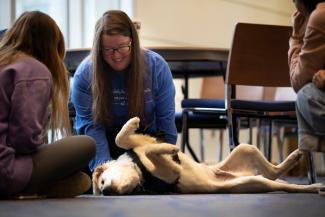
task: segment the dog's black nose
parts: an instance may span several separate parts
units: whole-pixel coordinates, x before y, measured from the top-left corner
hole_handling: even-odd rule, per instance
[[[102,191],[102,193],[104,196],[112,195],[116,194],[116,191],[115,191],[110,187],[106,188]]]

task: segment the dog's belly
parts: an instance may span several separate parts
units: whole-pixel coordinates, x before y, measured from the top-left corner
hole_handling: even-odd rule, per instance
[[[184,154],[179,153],[179,157],[181,162],[182,170],[178,181],[177,188],[180,193],[209,193],[216,192],[221,182],[220,181],[211,168],[204,164],[200,164],[194,161]]]

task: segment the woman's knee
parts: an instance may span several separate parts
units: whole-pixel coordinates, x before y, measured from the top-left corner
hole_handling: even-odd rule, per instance
[[[77,141],[77,145],[80,151],[87,154],[91,160],[96,154],[96,145],[95,141],[92,137],[84,135],[79,135],[77,136],[73,136]]]
[[[69,153],[84,159],[91,160],[96,154],[96,145],[95,141],[92,137],[84,135],[77,135],[75,136],[69,136],[62,139],[56,142],[56,143],[60,143],[58,145],[64,149],[67,154]]]
[[[296,105],[298,110],[304,110],[306,106],[306,102],[307,103],[309,98],[312,93],[312,88],[311,84],[308,84],[306,85],[301,89],[297,92]]]
[[[307,84],[297,92],[297,98],[296,102],[297,106],[298,109],[303,112],[307,109],[317,107],[317,105],[320,105],[323,109],[324,103],[324,101],[325,93],[319,89],[312,83],[309,83]],[[315,103],[315,102],[319,102],[320,103]]]

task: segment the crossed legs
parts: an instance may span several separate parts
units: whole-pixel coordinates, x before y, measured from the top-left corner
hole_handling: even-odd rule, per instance
[[[83,169],[88,163],[95,155],[96,151],[94,140],[87,136],[69,136],[71,137],[66,137],[51,144],[45,145],[40,148],[32,157],[33,161],[33,169],[29,184],[24,191],[26,193],[38,193],[46,188],[50,185],[58,181],[65,179]]]

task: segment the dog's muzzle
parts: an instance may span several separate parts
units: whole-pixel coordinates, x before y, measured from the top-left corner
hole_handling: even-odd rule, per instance
[[[109,187],[106,188],[102,190],[102,195],[106,196],[113,195],[117,195],[118,194],[116,190],[113,189],[115,188]]]

